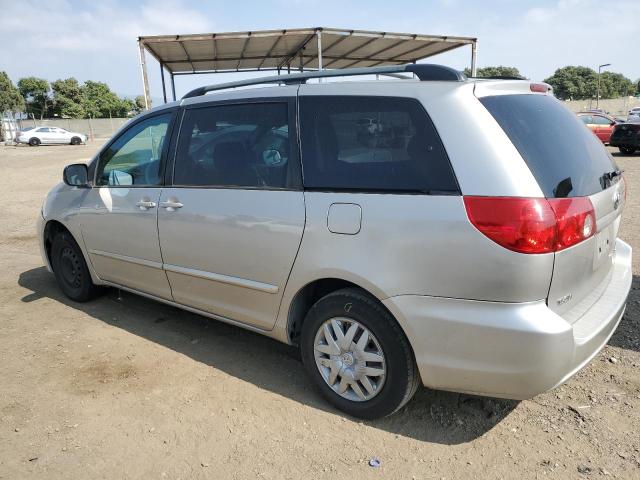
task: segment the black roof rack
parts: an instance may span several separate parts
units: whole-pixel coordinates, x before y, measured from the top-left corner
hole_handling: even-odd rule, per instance
[[[274,83],[297,84],[305,83],[310,79],[366,75],[392,75],[400,73],[413,73],[422,81],[465,81],[467,77],[462,72],[446,66],[434,64],[406,64],[406,65],[344,69],[323,70],[306,72],[287,75],[279,75],[211,85],[197,88],[189,92],[181,98],[185,99],[200,96],[212,91],[222,90],[240,87]]]

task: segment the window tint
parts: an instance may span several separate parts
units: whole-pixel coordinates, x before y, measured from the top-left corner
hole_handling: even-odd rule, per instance
[[[272,103],[212,106],[186,110],[181,127],[174,172],[174,185],[209,186],[222,186],[258,188],[290,188],[299,183],[299,174],[294,174],[296,158],[291,158],[288,119],[288,104],[284,103]]]
[[[35,130],[38,132],[44,133],[44,132],[48,133],[50,130],[50,129],[46,127],[42,127]]]
[[[123,185],[146,186],[159,185],[161,177],[161,157],[168,126],[171,118],[171,112],[144,120],[131,127],[119,136],[101,155],[97,172],[97,184],[114,186]]]
[[[617,169],[613,161],[600,140],[581,124],[571,112],[552,96],[531,94],[529,95],[507,95],[483,97],[479,100],[486,107],[509,137],[528,165],[545,196],[550,197],[563,197],[588,196],[605,189],[607,182],[603,179],[603,175]]]
[[[307,188],[373,191],[403,191],[415,193],[449,193],[458,191],[457,183],[443,146],[431,121],[418,101],[405,98],[338,96],[312,96],[300,98],[300,117],[304,184]]]
[[[593,117],[590,115],[583,115],[579,117],[582,121],[583,123],[588,124],[592,124],[593,122]]]

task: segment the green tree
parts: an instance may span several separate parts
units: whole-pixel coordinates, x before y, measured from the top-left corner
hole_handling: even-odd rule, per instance
[[[85,112],[82,104],[83,98],[84,88],[74,77],[66,79],[61,79],[57,80],[51,84],[53,94],[54,108],[54,113],[62,117],[69,118],[84,118]]]
[[[516,67],[498,66],[491,66],[487,67],[479,68],[477,70],[476,77],[515,77],[524,79],[525,78],[519,71]],[[471,71],[469,68],[465,68],[464,72],[466,76],[471,76]]]
[[[131,106],[128,102],[120,98],[113,92],[109,89],[108,85],[102,82],[86,81],[84,85],[84,89],[82,99],[82,105],[86,115],[94,118],[117,117],[122,117],[126,115]]]
[[[549,84],[554,88],[554,92],[557,97],[563,99],[575,99],[579,100],[592,98],[596,98],[598,87],[598,75],[596,71],[590,68],[581,66],[568,66],[556,70],[554,74],[544,81]],[[604,71],[600,74],[600,98],[616,98],[626,95],[631,95],[635,92],[636,88],[632,82],[622,74]]]
[[[49,115],[50,100],[49,98],[50,86],[47,80],[35,77],[27,77],[19,80],[17,85],[20,92],[26,103],[26,111],[43,119],[45,115]]]
[[[636,86],[632,81],[621,74],[606,71],[608,72],[602,72],[600,80],[600,94],[601,98],[616,98],[635,94]]]
[[[5,71],[0,71],[0,113],[4,111],[11,111],[16,112],[24,110],[25,106],[24,100],[19,91],[14,85]]]
[[[143,95],[139,95],[135,97],[135,107],[134,109],[138,114],[146,109],[145,102],[145,98]],[[640,84],[640,79],[639,82]]]

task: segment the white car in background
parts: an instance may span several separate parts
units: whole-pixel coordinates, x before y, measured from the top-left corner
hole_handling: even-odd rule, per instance
[[[630,109],[628,113],[628,116],[635,116],[640,117],[640,107],[635,107],[631,109]]]
[[[20,131],[15,142],[28,144],[31,146],[37,146],[43,144],[64,144],[79,145],[86,142],[87,138],[85,134],[75,132],[71,132],[59,127],[38,127]]]

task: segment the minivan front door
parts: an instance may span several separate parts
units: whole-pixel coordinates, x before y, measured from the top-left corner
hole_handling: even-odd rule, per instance
[[[80,219],[83,237],[92,266],[101,279],[166,299],[172,299],[167,277],[163,270],[157,230],[157,206],[160,196],[163,159],[166,155],[165,137],[173,113],[164,113],[141,121],[133,125],[112,142],[110,146],[102,152],[96,167],[95,185],[85,198]]]
[[[290,139],[296,139],[292,129],[295,102],[289,99],[239,104],[198,106],[185,110],[177,146],[173,174],[173,186],[163,189],[159,204],[158,227],[164,265],[175,301],[219,316],[263,329],[273,328],[284,288],[296,256],[304,228],[305,214],[298,155]]]

